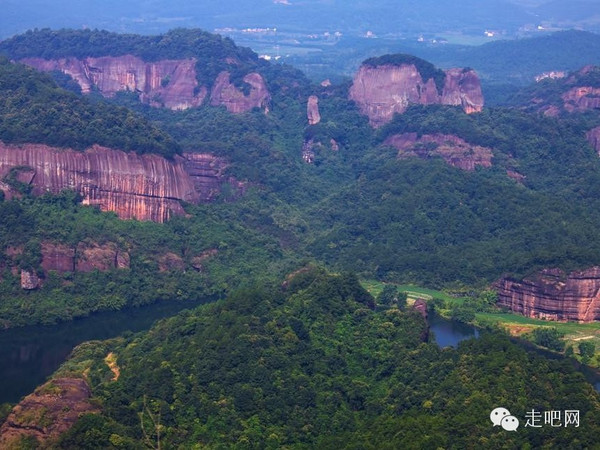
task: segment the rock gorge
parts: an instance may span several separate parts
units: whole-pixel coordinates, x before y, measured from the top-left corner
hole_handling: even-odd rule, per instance
[[[432,105],[437,104],[461,106],[466,113],[480,112],[483,107],[484,101],[479,78],[473,70],[467,69],[451,69],[444,71],[443,87],[439,89],[433,77],[428,78],[421,73],[415,64],[391,64],[370,65],[367,60],[359,69],[353,80],[349,93],[349,98],[357,104],[362,114],[368,116],[370,124],[374,127],[379,127],[391,121],[395,113],[402,113],[412,104]]]
[[[166,60],[147,62],[136,56],[125,55],[116,57],[106,56],[96,58],[90,57],[79,59],[73,57],[50,60],[39,58],[26,58],[19,61],[38,70],[48,72],[59,71],[72,77],[81,87],[82,93],[87,94],[96,89],[105,97],[113,97],[117,92],[126,91],[137,93],[142,102],[155,107],[164,107],[174,110],[181,110],[202,105],[209,94],[209,87],[198,84],[196,66],[197,60],[193,58],[178,60]],[[210,93],[210,104],[214,106],[224,105],[230,112],[239,113],[248,111],[256,107],[267,108],[270,96],[264,80],[260,74],[253,72],[246,75],[242,80],[251,87],[247,94],[229,82],[229,73],[223,70],[215,81]]]
[[[84,204],[97,206],[103,211],[113,211],[121,218],[160,222],[168,220],[171,216],[185,214],[180,201],[195,203],[210,201],[219,193],[224,182],[230,184],[236,194],[243,192],[244,184],[224,174],[227,164],[225,160],[206,153],[187,153],[169,160],[157,155],[130,153],[98,146],[94,146],[83,152],[67,149],[60,149],[40,144],[8,145],[0,142],[0,187],[8,198],[19,194],[14,182],[30,186],[34,194],[57,193],[67,188],[76,191],[82,196]]]
[[[600,320],[600,267],[592,267],[585,270],[572,272],[568,274],[559,269],[546,269],[532,276],[521,280],[505,277],[495,283],[494,287],[498,294],[498,305],[528,317],[562,321],[569,321],[588,322]]]

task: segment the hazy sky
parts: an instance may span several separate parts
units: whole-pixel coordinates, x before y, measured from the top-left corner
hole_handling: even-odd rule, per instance
[[[187,0],[103,0],[0,0],[0,39],[37,27],[100,28],[125,32],[157,33],[176,27],[198,27],[211,31],[220,27],[240,28],[245,27],[276,26],[282,29],[298,30],[308,32],[338,27],[342,31],[359,33],[367,28],[382,34],[397,31],[433,33],[442,31],[479,32],[487,28],[494,28],[512,33],[520,27],[538,22],[561,28],[577,27],[594,31],[600,30],[600,0],[355,0],[351,1],[333,0],[226,0],[215,1],[199,0],[191,2]]]

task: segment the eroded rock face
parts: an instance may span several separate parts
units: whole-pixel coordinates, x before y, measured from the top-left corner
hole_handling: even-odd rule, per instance
[[[41,286],[41,280],[35,272],[31,270],[21,270],[20,276],[21,280],[21,288],[25,290],[32,290],[36,289]]]
[[[129,55],[115,57],[84,58],[80,60],[76,58],[63,58],[56,60],[47,60],[39,58],[28,58],[20,61],[41,71],[60,71],[71,76],[81,87],[83,93],[90,93],[95,87],[104,96],[111,97],[120,91],[128,91],[138,93],[141,101],[154,106],[162,106],[175,110],[187,109],[202,104],[208,90],[203,86],[199,86],[196,78],[195,59],[171,60],[165,60],[154,62],[145,62],[140,58]]]
[[[215,199],[221,193],[222,187],[226,182],[232,190],[232,194],[236,197],[243,195],[247,187],[247,183],[241,182],[233,177],[225,175],[226,170],[230,165],[224,158],[220,158],[208,153],[183,153],[185,159],[184,163],[185,171],[191,179],[195,189],[199,196],[200,200],[207,202]]]
[[[229,72],[223,71],[218,76],[211,91],[211,97],[210,104],[214,106],[224,105],[230,113],[241,113],[249,111],[256,107],[263,109],[268,113],[268,105],[270,100],[270,96],[263,78],[260,74],[252,72],[246,75],[242,80],[250,86],[250,91],[246,94],[230,82],[230,77]]]
[[[76,272],[90,272],[97,270],[102,272],[117,268],[122,269],[129,268],[130,258],[128,253],[120,250],[116,244],[112,242],[108,242],[101,245],[94,242],[80,242],[77,246],[76,252],[77,258],[75,268]]]
[[[599,156],[600,156],[600,127],[597,127],[592,129],[586,133],[586,137],[591,146],[595,149]]]
[[[417,133],[405,133],[391,136],[384,141],[384,144],[392,146],[398,150],[398,158],[404,158],[413,157],[428,158],[440,156],[450,165],[466,170],[473,171],[476,166],[491,167],[493,154],[491,149],[484,147],[470,144],[457,136],[440,134],[426,135],[418,136]]]
[[[185,268],[185,263],[182,257],[172,252],[168,252],[158,258],[158,264],[160,272],[174,271],[183,271]]]
[[[433,79],[424,80],[414,64],[403,64],[401,65],[383,65],[375,67],[363,64],[354,78],[349,94],[349,98],[357,103],[361,112],[369,117],[370,124],[374,127],[378,127],[390,121],[395,113],[403,113],[410,104],[421,104],[425,105],[438,104],[461,106],[467,113],[480,112],[483,106],[483,97],[479,80],[475,72],[471,70],[457,69],[451,69],[445,72],[446,76],[443,89],[440,94]]]
[[[225,177],[224,172],[227,165],[223,159],[207,154],[186,154],[182,157],[177,156],[171,161],[157,155],[139,155],[97,146],[88,149],[84,152],[55,148],[39,144],[7,145],[0,142],[0,179],[5,181],[12,169],[16,168],[18,177],[22,171],[26,173],[28,182],[33,188],[33,193],[38,195],[46,192],[57,193],[64,189],[75,190],[83,197],[83,204],[98,206],[102,211],[115,211],[120,218],[163,222],[173,215],[184,214],[180,201],[195,203],[212,199],[220,192],[222,184],[227,182],[233,185],[237,193],[243,191],[245,185],[230,177]],[[5,182],[7,194],[13,194]]]
[[[318,103],[318,97],[314,95],[310,95],[308,99],[307,106],[307,117],[309,125],[314,125],[318,124],[321,120]]]
[[[42,260],[41,265],[45,273],[51,271],[55,271],[60,273],[73,272],[75,271],[75,249],[65,244],[46,241],[43,241],[41,245]]]
[[[588,322],[600,320],[600,267],[593,267],[582,271],[577,271],[567,274],[558,269],[546,269],[532,277],[519,280],[504,278],[496,282],[494,286],[498,293],[498,305],[506,307],[512,311],[529,317],[553,320]]]
[[[581,86],[579,87],[574,87],[562,95],[565,110],[569,112],[582,111],[593,109],[600,109],[600,88],[598,88],[587,86]]]
[[[19,443],[22,438],[31,437],[35,438],[41,446],[46,444],[71,428],[82,414],[98,412],[99,408],[90,403],[91,392],[88,385],[83,379],[71,378],[60,378],[52,380],[37,388],[35,392],[27,396],[17,405],[13,409],[0,429],[0,448],[20,448]]]

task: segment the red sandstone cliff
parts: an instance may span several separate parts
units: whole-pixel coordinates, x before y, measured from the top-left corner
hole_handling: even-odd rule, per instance
[[[103,96],[110,97],[119,91],[131,91],[139,94],[142,102],[157,106],[164,106],[171,109],[183,109],[200,105],[203,101],[207,92],[207,88],[197,86],[195,65],[197,61],[193,59],[175,60],[166,60],[149,63],[130,55],[115,57],[85,58],[81,60],[74,58],[63,58],[56,60],[46,60],[39,58],[28,58],[20,61],[41,71],[60,71],[69,75],[81,86],[83,93],[88,93],[96,87]]]
[[[33,290],[42,286],[49,273],[53,271],[62,274],[69,272],[91,272],[96,270],[103,272],[115,269],[128,269],[130,265],[130,254],[128,250],[134,245],[125,243],[126,250],[113,242],[98,243],[87,239],[76,244],[45,240],[41,242],[41,259],[40,270],[20,269],[19,257],[23,252],[23,246],[0,249],[1,270],[9,268],[15,276],[20,274],[21,287],[26,290]],[[191,257],[187,263],[182,255],[171,252],[151,256],[158,264],[159,272],[172,271],[184,271],[188,265],[195,270],[200,272],[204,271],[205,262],[219,253],[217,249],[211,248]]]
[[[600,127],[596,127],[586,132],[586,137],[591,146],[595,149],[599,156],[600,156]]]
[[[368,65],[362,65],[354,78],[349,94],[349,98],[357,103],[361,112],[369,117],[370,124],[374,127],[378,127],[390,121],[395,113],[403,113],[410,104],[421,104],[425,105],[438,104],[461,106],[467,113],[480,112],[483,106],[483,97],[479,80],[475,72],[471,70],[457,69],[447,70],[443,89],[440,95],[433,79],[424,80],[414,64],[392,65],[388,64],[375,67]]]
[[[310,95],[308,99],[307,104],[307,117],[309,125],[314,125],[318,124],[321,120],[321,118],[318,103],[318,97],[314,95]]]
[[[14,449],[23,448],[21,439],[25,437],[33,437],[42,448],[72,427],[81,415],[99,412],[99,407],[90,402],[91,392],[87,383],[83,379],[73,378],[58,378],[48,382],[36,389],[34,393],[27,396],[14,407],[0,429],[0,448],[7,449]]]
[[[39,58],[27,58],[20,61],[40,71],[60,71],[71,76],[80,86],[84,95],[96,88],[104,97],[111,97],[120,91],[128,91],[138,93],[141,101],[156,107],[165,107],[175,110],[181,110],[201,105],[207,96],[208,91],[207,86],[198,86],[196,67],[197,59],[165,60],[153,62],[146,62],[139,58],[131,55],[107,57],[77,59],[73,57],[54,60],[47,60]],[[225,71],[218,75],[211,92],[211,106],[225,105],[230,112],[237,113],[248,111],[255,107],[266,108],[270,97],[262,76],[257,73],[246,74],[243,81],[250,85],[250,92],[247,96],[238,88],[229,83],[229,73]]]
[[[557,320],[568,320],[584,322],[589,322],[600,319],[600,267],[593,267],[585,270],[572,272],[568,275],[558,269],[547,269],[542,271],[534,276],[519,280],[504,278],[496,282],[494,286],[498,293],[498,305],[506,307],[512,311],[530,317]]]
[[[417,133],[406,133],[389,136],[383,144],[392,146],[398,150],[398,158],[414,157],[427,158],[438,156],[442,157],[448,164],[466,170],[474,170],[476,166],[491,167],[493,154],[491,149],[484,147],[470,144],[456,136],[439,134],[425,135],[418,137]]]
[[[270,96],[263,78],[259,73],[249,73],[242,80],[250,86],[250,90],[247,95],[231,83],[230,84],[229,72],[223,71],[218,76],[211,91],[211,105],[215,106],[224,105],[230,113],[240,113],[249,111],[255,107],[264,109],[268,112],[268,104],[270,100]]]
[[[225,177],[224,172],[227,165],[223,159],[207,154],[186,154],[171,161],[157,155],[128,153],[98,146],[94,146],[83,152],[55,148],[39,144],[7,145],[0,142],[0,180],[5,180],[1,187],[9,196],[13,194],[7,180],[8,176],[16,176],[20,181],[31,185],[34,194],[57,193],[64,189],[71,189],[80,193],[84,204],[95,205],[104,211],[115,211],[120,218],[164,222],[174,214],[184,214],[180,201],[196,203],[211,200],[220,190],[221,184],[228,182],[241,193],[244,184]]]

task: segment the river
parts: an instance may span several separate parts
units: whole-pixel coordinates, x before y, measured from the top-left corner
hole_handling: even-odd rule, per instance
[[[429,315],[430,332],[431,331],[437,344],[441,347],[451,346],[456,347],[460,341],[471,338],[479,338],[479,330],[474,326],[443,318],[434,312]],[[585,376],[586,380],[594,386],[596,391],[600,392],[600,374],[591,368],[573,361],[575,368]],[[552,359],[564,358],[562,355],[535,346],[531,343],[522,339],[512,339],[513,342],[529,351],[533,351],[546,357]]]
[[[136,332],[148,329],[158,319],[171,316],[182,310],[206,303],[210,299],[202,299],[192,302],[166,301],[138,308],[131,308],[119,311],[98,313],[82,318],[50,326],[31,326],[0,331],[0,404],[6,402],[15,403],[23,396],[29,394],[62,364],[75,346],[87,340],[101,340],[115,337],[128,332]]]
[[[19,401],[21,397],[30,393],[47,379],[65,360],[74,347],[84,341],[109,339],[130,332],[136,332],[148,329],[158,319],[171,316],[182,310],[206,303],[209,299],[201,299],[196,302],[162,302],[140,308],[133,308],[120,311],[99,313],[83,318],[51,326],[33,326],[0,331],[0,403],[14,403]],[[437,343],[442,347],[449,346],[456,347],[460,341],[479,336],[479,332],[475,327],[446,319],[432,312],[429,317],[430,328]],[[600,391],[600,375],[586,366],[578,366],[578,370]],[[553,358],[561,356],[533,348],[521,342],[527,349],[541,352],[545,356]]]

